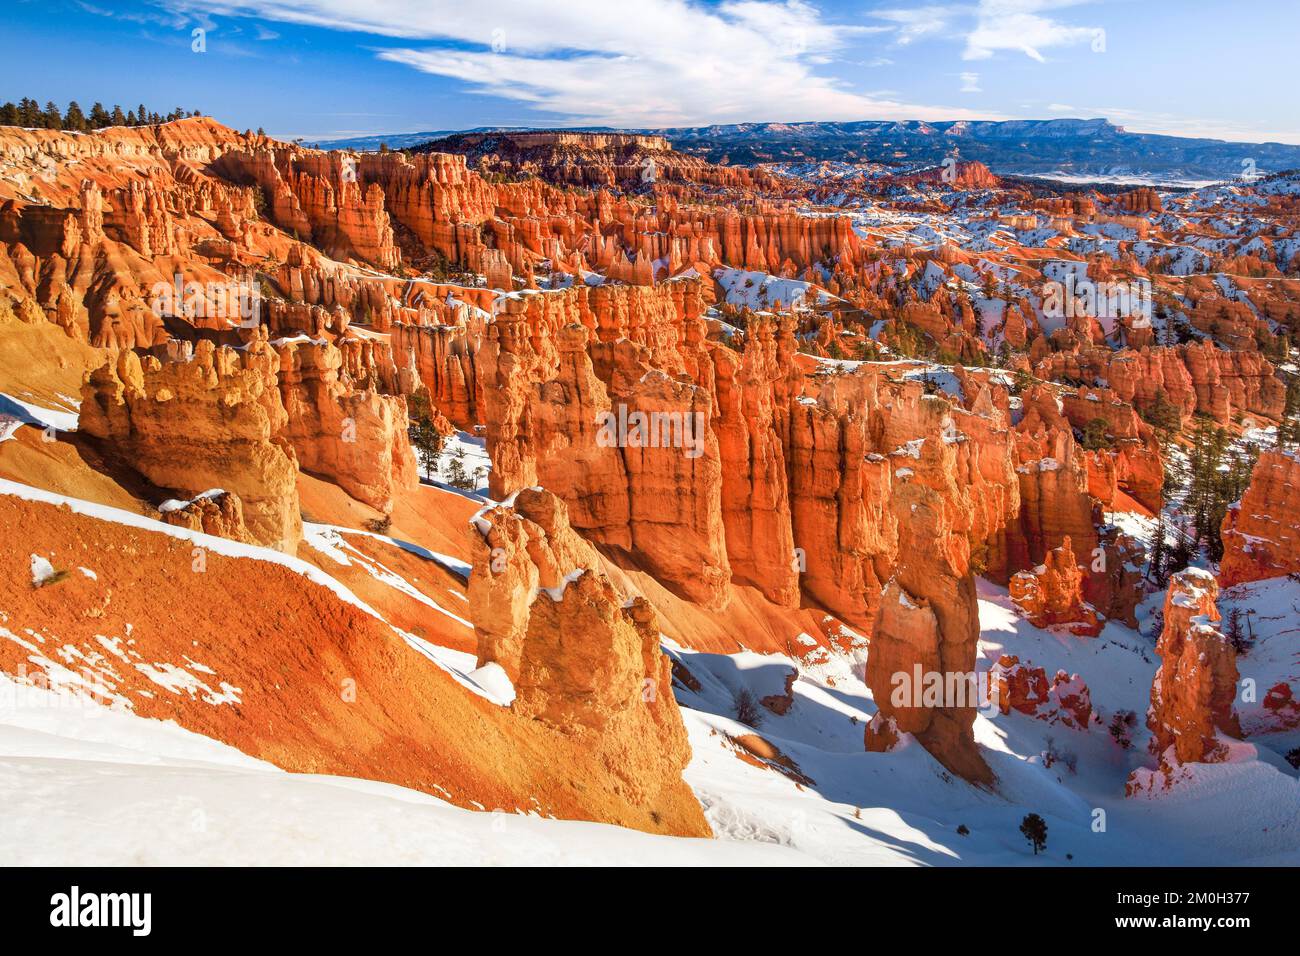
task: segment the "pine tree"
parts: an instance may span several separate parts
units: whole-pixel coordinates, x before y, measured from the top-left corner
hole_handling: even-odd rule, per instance
[[[88,118],[91,129],[100,129],[112,124],[112,119],[109,113],[105,109],[102,103],[97,101],[93,104]]]
[[[1166,565],[1168,556],[1166,539],[1167,533],[1163,508],[1156,515],[1157,522],[1153,534],[1152,548],[1147,573],[1148,580],[1152,581],[1162,588],[1166,585],[1168,578]]]
[[[1142,413],[1142,417],[1158,431],[1162,443],[1166,444],[1179,432],[1181,425],[1181,417],[1177,406],[1171,402],[1163,388],[1157,388],[1153,400]]]
[[[43,124],[42,115],[36,101],[31,98],[24,98],[19,102],[20,125],[26,128],[40,128]]]
[[[119,105],[115,105],[111,114],[111,125],[118,126],[135,125],[128,122],[128,118],[123,112]]]
[[[1291,449],[1300,448],[1300,415],[1283,420],[1280,424],[1277,433],[1277,445],[1279,449]]]
[[[467,473],[461,457],[454,457],[449,464],[448,473],[448,483],[457,488],[464,490],[473,490],[474,483]]]
[[[6,102],[0,108],[0,125],[7,126],[16,126],[20,125],[20,116],[18,108],[13,102]]]
[[[67,130],[83,132],[89,130],[89,124],[78,103],[74,100],[69,103],[62,122],[63,128]]]
[[[1019,830],[1031,844],[1036,855],[1047,846],[1047,826],[1042,817],[1035,813],[1030,813],[1023,818]]]
[[[56,104],[52,101],[48,101],[45,107],[42,118],[42,126],[47,129],[56,130],[62,129],[63,124],[62,115]]]
[[[1290,377],[1287,383],[1285,406],[1282,420],[1278,425],[1276,442],[1279,449],[1284,449],[1300,446],[1300,376]]]
[[[444,439],[433,424],[427,390],[413,394],[408,405],[409,435],[412,446],[428,480],[434,481]]]
[[[1206,416],[1198,414],[1191,437],[1192,447],[1190,458],[1190,479],[1186,503],[1187,509],[1192,513],[1196,544],[1201,544],[1208,534],[1209,518],[1217,474],[1226,443],[1226,435],[1220,435],[1221,430]]]
[[[1196,553],[1194,544],[1191,538],[1183,528],[1173,525],[1174,545],[1169,549],[1167,562],[1165,566],[1166,578],[1187,568],[1191,563]]]
[[[1218,472],[1211,504],[1207,537],[1211,557],[1216,561],[1222,559],[1224,548],[1221,536],[1221,528],[1229,507],[1240,499],[1248,487],[1259,456],[1259,448],[1251,444],[1243,451],[1235,451],[1230,454],[1227,468]]]
[[[1229,506],[1240,498],[1248,485],[1259,454],[1259,448],[1251,444],[1243,450],[1229,449],[1229,433],[1207,417],[1199,416],[1192,435],[1191,472],[1186,506],[1192,515],[1196,544],[1204,544],[1210,557],[1217,562],[1222,556],[1221,526]]]
[[[1113,443],[1108,435],[1108,423],[1104,418],[1096,417],[1087,422],[1083,430],[1081,444],[1084,449],[1095,451],[1111,447]]]
[[[1242,625],[1243,614],[1240,606],[1234,606],[1229,609],[1224,621],[1223,630],[1225,636],[1232,645],[1237,654],[1242,655],[1248,652],[1250,645]]]

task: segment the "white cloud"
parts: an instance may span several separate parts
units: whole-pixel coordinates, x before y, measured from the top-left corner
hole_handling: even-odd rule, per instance
[[[937,37],[965,39],[963,58],[969,60],[986,59],[1003,50],[1020,52],[1040,62],[1046,62],[1042,51],[1057,47],[1100,42],[1104,47],[1104,32],[1098,27],[1069,25],[1045,15],[1050,11],[1096,2],[1096,0],[980,0],[973,4],[939,5],[872,11],[871,16],[893,23],[896,45],[905,46],[921,39]]]
[[[872,12],[871,16],[894,23],[896,34],[895,41],[898,46],[905,46],[923,37],[946,34],[951,31],[954,21],[971,14],[975,8],[964,6],[934,6],[878,10]]]
[[[965,93],[980,93],[982,90],[979,85],[980,74],[975,72],[963,72],[958,75],[962,81],[960,92]]]
[[[1042,51],[1053,47],[1070,46],[1087,43],[1104,48],[1104,32],[1100,27],[1068,25],[1041,14],[1046,11],[1078,5],[1089,0],[980,0],[975,28],[966,36],[967,44],[962,57],[969,60],[987,59],[1000,50],[1019,51],[1039,62],[1046,62]]]
[[[816,8],[800,0],[730,0],[711,7],[697,0],[639,0],[633,3],[604,0],[480,0],[442,4],[412,0],[164,0],[173,11],[243,16],[372,34],[412,42],[377,51],[381,58],[468,83],[475,91],[520,101],[574,123],[635,126],[665,126],[767,120],[931,119],[997,118],[994,114],[909,104],[862,94],[820,71],[853,36],[885,29],[828,22]]]

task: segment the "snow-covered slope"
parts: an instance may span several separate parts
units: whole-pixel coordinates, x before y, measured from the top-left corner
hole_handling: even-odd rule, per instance
[[[977,670],[987,670],[1005,653],[1053,673],[1058,669],[1080,674],[1090,688],[1097,717],[1086,731],[1016,713],[976,717],[975,736],[999,781],[995,792],[984,791],[955,778],[910,739],[888,755],[863,752],[863,729],[877,709],[862,679],[865,650],[810,667],[780,655],[713,655],[670,649],[701,686],[679,689],[695,756],[686,774],[719,839],[778,843],[835,865],[1161,865],[1290,864],[1300,862],[1300,781],[1275,754],[1242,743],[1233,764],[1198,767],[1186,785],[1152,799],[1125,797],[1125,782],[1131,770],[1152,764],[1142,723],[1157,663],[1152,639],[1113,623],[1096,639],[1034,627],[1016,612],[1004,588],[980,582],[981,645]],[[763,709],[756,729],[735,720],[737,691],[747,686],[756,700],[775,693],[792,667],[801,667],[789,710],[782,716]],[[1048,848],[1036,858],[1017,828],[1029,811],[1042,815],[1049,825]],[[1126,750],[1113,740],[1106,726],[1117,711],[1134,711],[1138,719],[1132,747]],[[755,760],[742,745],[747,735],[758,735],[780,753],[776,759]],[[1144,618],[1160,605],[1156,594],[1143,608]]]
[[[760,865],[811,865],[813,859],[779,846],[656,836],[608,825],[460,809],[427,794],[387,784],[335,776],[286,773],[217,742],[166,723],[106,709],[71,696],[22,685],[0,677],[0,865]]]
[[[1189,769],[1169,791],[1126,798],[1125,783],[1132,771],[1153,766],[1142,721],[1157,664],[1153,636],[1111,624],[1095,639],[1034,627],[1021,617],[1002,588],[981,581],[979,670],[987,671],[1006,653],[1030,665],[1079,675],[1089,687],[1096,716],[1086,730],[1015,712],[978,716],[974,734],[998,780],[992,791],[956,779],[909,737],[892,753],[866,753],[862,731],[877,709],[863,678],[869,644],[847,629],[838,653],[793,635],[799,655],[698,652],[664,642],[679,667],[678,694],[694,755],[685,775],[717,837],[713,841],[652,836],[611,826],[495,812],[474,813],[412,789],[338,776],[288,773],[176,725],[101,706],[64,685],[52,690],[0,674],[0,864],[332,863],[673,864],[995,865],[1300,864],[1300,783],[1281,755],[1296,742],[1296,729],[1265,730],[1258,739],[1234,745],[1231,762]],[[1300,584],[1281,578],[1228,591],[1223,606],[1251,609],[1254,643],[1240,669],[1265,688],[1300,672],[1293,634]],[[157,522],[7,482],[0,489],[34,499],[51,498],[97,519],[161,532]],[[318,568],[284,556],[213,539],[234,555],[284,564],[364,608],[352,592]],[[309,525],[309,544],[358,562],[365,557],[336,527]],[[1050,827],[1046,852],[1035,857],[1017,829],[1029,812],[1039,813]],[[455,674],[469,667],[473,657],[421,642],[424,652]],[[1136,718],[1131,748],[1117,744],[1106,728],[1115,714],[1132,711]],[[420,593],[415,583],[387,565],[369,571],[397,593]],[[1154,593],[1139,612],[1145,627],[1163,597]],[[1243,706],[1246,730],[1261,723],[1257,707]],[[746,694],[753,704],[744,724],[736,706]],[[165,534],[205,541],[207,537],[168,527]]]

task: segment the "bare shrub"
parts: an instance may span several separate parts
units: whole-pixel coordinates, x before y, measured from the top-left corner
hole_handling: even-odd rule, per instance
[[[759,727],[763,722],[764,714],[757,698],[747,687],[742,687],[733,694],[732,702],[735,718],[740,722],[754,728]]]

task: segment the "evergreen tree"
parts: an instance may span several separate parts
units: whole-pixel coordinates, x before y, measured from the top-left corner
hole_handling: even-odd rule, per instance
[[[1165,587],[1168,579],[1167,568],[1168,557],[1167,530],[1163,508],[1156,515],[1157,524],[1154,530],[1151,553],[1147,573],[1147,578],[1161,588]]]
[[[1197,545],[1204,541],[1207,532],[1214,485],[1217,478],[1217,473],[1226,444],[1226,438],[1208,416],[1198,415],[1191,435],[1192,447],[1189,464],[1190,468],[1188,491],[1186,501],[1187,510],[1192,514]]]
[[[61,113],[56,104],[52,101],[48,101],[43,112],[42,121],[41,125],[46,129],[57,130],[62,129],[63,122]]]
[[[1300,448],[1300,415],[1286,419],[1279,425],[1277,435],[1277,446],[1281,449],[1293,449]]]
[[[7,126],[16,126],[20,125],[20,116],[18,108],[13,102],[6,102],[0,108],[0,125]]]
[[[1278,427],[1277,434],[1277,446],[1282,449],[1300,447],[1300,376],[1290,377],[1287,383],[1286,397],[1283,418]]]
[[[448,483],[457,488],[464,490],[473,490],[474,482],[467,473],[461,455],[451,459],[448,470]]]
[[[1142,417],[1158,431],[1161,441],[1166,444],[1179,432],[1181,425],[1181,419],[1178,408],[1168,397],[1163,388],[1157,388],[1154,398],[1142,413]]]
[[[409,437],[418,459],[425,472],[426,480],[434,481],[444,439],[434,425],[427,390],[412,394],[408,407],[409,427]]]
[[[1084,449],[1095,451],[1111,447],[1112,443],[1108,433],[1108,423],[1104,418],[1096,417],[1087,422],[1083,430],[1081,444]]]
[[[1047,837],[1047,826],[1042,817],[1035,813],[1030,813],[1024,817],[1019,828],[1022,835],[1032,844],[1035,856],[1046,847]]]
[[[63,128],[67,130],[83,132],[89,130],[89,124],[78,103],[74,100],[69,103],[62,122]]]
[[[1242,625],[1243,621],[1243,612],[1239,606],[1234,606],[1229,609],[1222,626],[1224,635],[1232,645],[1237,654],[1244,655],[1249,651],[1250,645],[1245,630]]]
[[[101,102],[95,102],[92,106],[88,118],[91,129],[100,129],[112,124],[112,120],[110,115],[105,109]]]
[[[1252,444],[1243,449],[1231,449],[1227,430],[1218,426],[1207,417],[1201,416],[1197,420],[1192,436],[1190,481],[1186,505],[1192,516],[1196,544],[1204,544],[1211,558],[1216,561],[1222,557],[1221,527],[1229,505],[1238,500],[1248,485],[1260,450]]]
[[[123,112],[119,105],[115,105],[111,114],[111,125],[118,126],[135,125],[132,123],[128,123],[128,118]]]
[[[43,124],[42,116],[37,102],[30,98],[24,98],[19,102],[20,125],[27,128],[40,128]]]
[[[1164,569],[1166,580],[1169,576],[1185,569],[1190,565],[1195,555],[1195,548],[1191,537],[1181,528],[1177,526],[1172,526],[1174,544],[1169,550],[1166,564]]]

